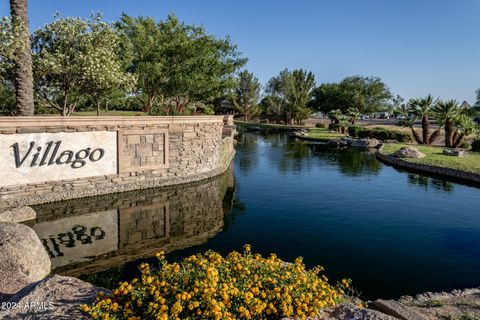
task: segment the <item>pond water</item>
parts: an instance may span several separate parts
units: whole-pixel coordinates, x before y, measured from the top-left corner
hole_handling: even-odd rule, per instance
[[[321,145],[297,141],[282,133],[270,134],[244,133],[239,135],[233,169],[221,176],[202,183],[178,187],[140,191],[38,206],[39,217],[30,223],[42,240],[58,273],[77,276],[104,286],[112,286],[118,281],[138,275],[138,264],[144,261],[153,262],[152,256],[159,250],[169,251],[168,260],[176,260],[191,254],[211,249],[224,253],[241,249],[245,243],[251,244],[254,251],[267,255],[273,251],[288,262],[301,255],[307,266],[322,265],[331,280],[349,277],[364,298],[397,298],[401,295],[469,287],[480,285],[480,189],[398,170],[377,161],[374,154],[367,151],[327,149]]]

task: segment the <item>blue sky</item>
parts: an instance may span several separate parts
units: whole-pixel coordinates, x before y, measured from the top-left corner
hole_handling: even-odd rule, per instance
[[[452,98],[473,103],[475,99],[475,90],[480,87],[480,49],[478,15],[480,11],[480,0],[262,0],[228,1],[224,0],[55,0],[29,0],[31,30],[35,30],[51,20],[55,12],[59,11],[65,16],[88,16],[91,11],[103,11],[106,20],[114,21],[124,12],[134,16],[141,15],[162,19],[171,11],[188,23],[203,24],[209,32],[221,37],[228,35],[249,60],[247,67],[264,83],[283,69],[304,68],[314,72],[317,83],[338,81],[347,76],[356,74],[381,77],[395,94],[399,94],[407,98],[423,96],[429,93],[444,99]],[[0,0],[0,15],[9,15],[8,0]]]

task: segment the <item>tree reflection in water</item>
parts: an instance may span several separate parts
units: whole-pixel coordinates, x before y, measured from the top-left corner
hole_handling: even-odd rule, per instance
[[[274,168],[277,168],[280,173],[285,174],[290,173],[297,174],[310,171],[318,166],[320,160],[320,165],[327,165],[331,168],[337,168],[339,172],[346,176],[371,176],[376,175],[381,171],[382,165],[375,157],[374,152],[365,150],[348,148],[340,149],[333,148],[323,144],[314,143],[297,140],[286,133],[256,133],[247,132],[239,134],[237,138],[239,142],[236,150],[239,154],[237,163],[242,173],[247,173],[257,167],[262,156],[267,157],[268,165]],[[268,148],[268,152],[263,152],[261,148]]]
[[[418,174],[409,173],[407,176],[407,180],[409,185],[423,188],[423,189],[427,190],[431,188],[438,191],[449,192],[454,192],[454,183],[448,181],[437,179],[433,177],[430,177]]]
[[[311,145],[311,147],[319,157],[330,165],[338,168],[339,172],[346,176],[356,177],[361,176],[374,176],[379,174],[383,165],[376,159],[375,154],[376,150],[365,150],[353,148],[348,148],[338,149],[323,145],[316,144],[318,145]]]

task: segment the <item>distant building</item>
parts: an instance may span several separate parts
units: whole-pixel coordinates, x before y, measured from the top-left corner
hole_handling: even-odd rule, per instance
[[[237,113],[231,101],[227,99],[224,99],[220,101],[216,108],[215,113],[217,114],[228,115],[232,115]]]

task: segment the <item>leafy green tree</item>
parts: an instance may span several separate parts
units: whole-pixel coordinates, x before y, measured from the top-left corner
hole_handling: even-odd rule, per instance
[[[338,83],[326,83],[322,84],[313,91],[313,98],[310,106],[314,109],[327,113],[332,110],[339,109],[345,114],[349,108],[355,108],[362,114],[367,114],[387,109],[389,100],[392,96],[388,87],[382,82],[380,78],[374,77],[352,76],[344,79]]]
[[[283,103],[279,96],[273,95],[267,95],[262,99],[260,103],[260,107],[264,113],[269,114],[278,115],[282,115],[283,111]]]
[[[352,103],[349,102],[346,94],[342,90],[342,89],[338,83],[322,83],[312,91],[312,99],[309,104],[309,107],[327,114],[333,110],[341,110],[346,111]]]
[[[246,70],[240,73],[237,82],[237,86],[235,89],[233,100],[234,105],[237,110],[244,115],[244,121],[248,121],[248,117],[255,115],[258,111],[258,102],[260,95],[260,91],[261,87],[259,82],[257,78],[251,73]]]
[[[454,143],[453,139],[455,119],[460,115],[460,107],[457,101],[453,100],[447,101],[440,101],[433,107],[433,111],[439,125],[440,126],[444,125],[445,131],[445,147],[451,147]]]
[[[137,76],[136,96],[143,102],[144,111],[149,112],[154,105],[167,109],[173,114],[182,112],[190,103],[211,103],[235,87],[235,80],[234,73],[246,63],[246,59],[242,58],[228,38],[224,39],[218,39],[208,34],[204,28],[192,25],[188,25],[180,21],[173,15],[169,15],[167,19],[157,23],[151,18],[138,17],[134,18],[124,14],[117,26],[123,40],[123,50],[128,70]]]
[[[429,117],[434,116],[434,107],[438,100],[434,100],[434,98],[429,94],[426,98],[411,99],[409,102],[409,112],[414,116],[408,123],[411,129],[413,135],[417,143],[430,145],[437,139],[441,132],[441,126],[430,135],[430,126]],[[414,124],[417,119],[421,119],[422,129],[422,136],[420,137],[414,128]]]
[[[285,124],[291,123],[293,118],[298,124],[304,119],[309,118],[310,111],[307,106],[311,98],[312,91],[315,86],[315,81],[313,73],[300,69],[290,71],[286,68],[276,77],[271,78],[267,86],[267,93],[277,97],[281,100],[285,117]]]
[[[397,94],[396,96],[391,99],[392,103],[392,113],[396,114],[397,115],[401,115],[408,116],[408,107],[406,103],[404,103],[405,99],[399,95]]]
[[[340,82],[341,91],[348,97],[349,104],[347,108],[353,107],[358,109],[362,114],[366,114],[384,110],[387,106],[389,100],[392,96],[387,86],[382,82],[380,78],[376,77],[351,76],[344,79]]]
[[[14,67],[14,78],[16,101],[17,109],[16,114],[20,116],[30,116],[34,115],[34,94],[32,68],[32,56],[30,40],[28,13],[28,0],[10,0],[10,7],[12,23],[14,29],[15,43],[13,55]]]
[[[0,114],[7,115],[14,115],[16,110],[15,107],[16,107],[15,96],[15,90],[11,82],[7,81],[0,81]]]
[[[33,38],[35,78],[37,95],[41,104],[48,108],[52,108],[58,111],[64,116],[70,115],[76,108],[80,101],[91,95],[97,102],[111,90],[128,81],[123,70],[121,62],[116,54],[117,48],[117,37],[112,27],[106,23],[101,21],[101,17],[97,14],[86,20],[79,18],[64,18],[56,17],[55,21],[36,31]]]

